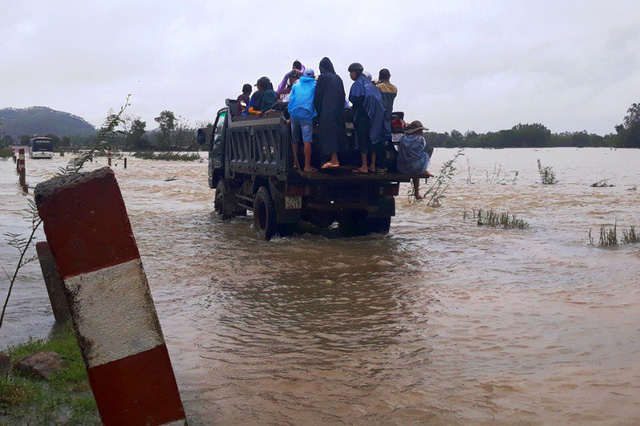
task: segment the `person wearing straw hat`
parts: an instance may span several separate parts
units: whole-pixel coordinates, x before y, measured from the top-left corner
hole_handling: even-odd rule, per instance
[[[432,151],[427,145],[422,133],[428,129],[423,126],[421,122],[416,120],[410,123],[398,145],[398,151],[397,168],[400,173],[429,177],[427,169],[431,156]],[[419,192],[419,178],[417,177],[412,179],[414,188],[414,196],[417,200],[422,198]]]

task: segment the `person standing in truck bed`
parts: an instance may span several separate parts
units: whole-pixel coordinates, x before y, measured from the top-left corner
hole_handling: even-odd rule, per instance
[[[314,105],[314,98],[316,86],[316,81],[314,77],[314,70],[307,68],[297,83],[292,86],[289,100],[288,109],[291,118],[292,143],[294,158],[294,167],[299,169],[298,160],[298,144],[302,140],[304,146],[305,172],[313,172],[317,171],[311,164],[313,133],[313,120],[317,115]]]
[[[376,172],[376,157],[378,152],[390,133],[390,123],[385,118],[385,113],[381,93],[363,73],[364,69],[360,63],[352,63],[348,69],[351,78],[354,82],[350,88],[349,100],[353,105],[355,116],[354,123],[358,148],[361,154],[362,163],[360,167],[354,170],[355,173],[361,173]]]
[[[305,69],[305,67],[299,60],[295,60],[292,65],[292,71],[297,71],[298,73],[297,72],[298,77],[300,77]],[[285,74],[285,75],[280,83],[277,88],[278,95],[281,91],[286,85],[289,78],[291,74],[291,70]]]
[[[330,156],[330,159],[322,167],[322,169],[338,167],[340,166],[337,153],[343,149],[345,138],[345,119],[344,115],[345,97],[344,85],[342,80],[335,72],[334,67],[329,58],[325,57],[320,61],[319,68],[321,73],[317,80],[314,103],[318,116],[317,120],[318,124],[317,147],[323,156]]]
[[[384,68],[379,71],[379,77],[376,86],[380,91],[382,95],[382,99],[385,112],[390,120],[393,109],[394,101],[397,95],[397,87],[390,82],[391,75],[388,69]]]
[[[288,102],[292,86],[296,83],[302,74],[299,70],[292,70],[290,73],[285,85],[277,91],[279,101],[284,102]]]
[[[396,86],[390,83],[390,79],[391,75],[388,69],[384,68],[379,71],[378,80],[376,83],[376,87],[380,90],[382,96],[382,100],[385,112],[385,119],[391,122],[391,118],[393,110],[394,101],[397,95],[397,90]],[[391,143],[391,133],[387,139],[388,140],[383,141],[383,155],[378,155],[376,167],[381,168],[386,170],[386,166],[391,166],[390,162],[395,163],[397,154]]]

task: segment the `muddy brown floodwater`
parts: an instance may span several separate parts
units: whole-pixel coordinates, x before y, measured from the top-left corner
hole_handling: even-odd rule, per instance
[[[115,166],[162,324],[190,424],[457,423],[587,423],[632,424],[640,422],[640,244],[607,249],[587,245],[590,228],[597,240],[600,225],[617,223],[619,229],[640,224],[640,150],[568,149],[466,150],[440,208],[408,203],[407,196],[399,196],[390,235],[343,239],[311,234],[265,242],[259,241],[251,228],[251,216],[223,223],[212,211],[213,192],[206,184],[206,163],[160,162],[130,158],[128,170]],[[54,323],[37,264],[29,264],[18,282],[0,338],[1,346],[47,335]],[[21,212],[27,201],[19,194],[13,162],[0,162],[1,232],[26,233],[28,225]],[[474,220],[463,220],[463,212],[476,208],[506,209],[531,223],[529,230],[503,230],[476,226]],[[28,180],[32,185],[52,174],[69,157],[27,162]],[[549,186],[540,185],[536,160],[555,169],[560,184]],[[457,151],[439,148],[430,169],[434,173]],[[3,242],[0,246],[1,264],[11,267],[16,253]],[[605,178],[614,188],[591,188],[591,184]]]

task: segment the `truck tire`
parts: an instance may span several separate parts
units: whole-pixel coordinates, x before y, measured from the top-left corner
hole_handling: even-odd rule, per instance
[[[254,198],[253,207],[254,226],[255,230],[259,232],[261,239],[268,241],[277,233],[276,210],[273,200],[268,190],[264,187],[260,187],[257,192]]]
[[[384,234],[388,234],[390,230],[391,217],[385,217],[381,218],[368,218],[370,232]]]
[[[344,236],[348,237],[363,236],[368,234],[371,232],[370,223],[370,219],[366,217],[366,212],[354,211],[347,213],[338,219],[340,233]]]
[[[282,224],[278,224],[278,233],[280,237],[288,237],[293,235],[297,233],[299,229],[299,224],[297,223],[290,223],[284,224],[280,223]]]
[[[224,180],[220,179],[216,187],[214,202],[214,208],[217,214],[220,215],[223,220],[229,220],[232,216],[229,212],[228,207],[224,204],[228,204],[229,200],[228,199],[231,195],[227,189]]]

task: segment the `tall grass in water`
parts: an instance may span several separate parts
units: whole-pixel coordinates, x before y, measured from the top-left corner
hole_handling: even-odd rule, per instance
[[[634,226],[631,226],[629,230],[623,230],[622,233],[623,234],[622,239],[622,243],[625,244],[632,244],[639,243],[640,241],[640,236],[637,234]]]
[[[606,228],[602,225],[600,231],[599,246],[614,246],[618,245],[617,230],[617,223],[615,223],[613,228]]]
[[[493,210],[484,211],[481,209],[477,211],[477,216],[474,208],[472,217],[477,220],[477,226],[501,227],[508,229],[527,229],[531,226],[525,221],[516,217],[515,215],[511,215],[507,212],[501,213],[494,212]],[[467,219],[467,212],[464,212],[464,219]]]
[[[640,243],[640,235],[635,231],[635,226],[631,226],[628,230],[623,228],[621,239],[618,239],[617,223],[616,222],[612,228],[608,228],[604,226],[601,226],[600,231],[598,246],[607,247],[617,246],[621,244],[626,245]],[[589,244],[594,246],[594,242],[591,231],[589,230]]]
[[[553,171],[552,167],[543,167],[539,159],[537,160],[538,166],[538,170],[541,178],[542,184],[549,185],[559,183],[555,176],[555,172]]]

